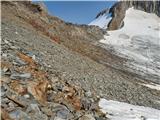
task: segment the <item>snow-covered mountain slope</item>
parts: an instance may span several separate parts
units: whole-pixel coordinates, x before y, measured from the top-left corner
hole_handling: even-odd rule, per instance
[[[107,27],[109,23],[112,18],[111,16],[112,16],[111,12],[110,14],[109,11],[106,11],[106,12],[100,15],[94,20],[90,23],[88,24],[91,25],[99,26],[100,28],[107,29]]]
[[[112,31],[108,31],[109,36],[105,34],[104,39],[100,40],[100,42],[105,44],[106,49],[111,48],[115,53],[116,54],[122,57],[128,58],[128,62],[124,65],[127,66],[127,69],[137,74],[139,74],[145,77],[146,78],[151,80],[157,83],[160,83],[160,18],[154,14],[144,12],[140,10],[132,9],[134,8],[129,8],[126,12],[126,14],[124,20],[124,25],[121,29]]]
[[[111,120],[160,120],[160,110],[155,109],[147,107],[141,106],[133,105],[126,103],[110,100],[102,99],[101,99],[100,98],[99,107],[100,107],[102,112],[106,114],[106,117],[110,119]]]

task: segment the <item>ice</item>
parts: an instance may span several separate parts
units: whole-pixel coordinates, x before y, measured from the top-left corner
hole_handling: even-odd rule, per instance
[[[160,83],[160,18],[154,14],[152,13],[147,13],[143,11],[134,9],[135,8],[129,8],[126,12],[126,14],[124,20],[124,26],[120,29],[112,31],[108,31],[109,36],[105,34],[104,39],[100,40],[101,43],[106,44],[106,50],[108,46],[108,45],[114,49],[117,53],[120,56],[129,59],[128,63],[125,64],[130,68],[133,67],[134,69],[137,68],[142,72],[148,70],[146,74],[151,75],[156,75],[156,81]],[[138,73],[137,70],[136,73]],[[133,66],[130,65],[135,65]]]
[[[99,17],[90,23],[89,25],[95,25],[100,27],[104,29],[106,29],[108,25],[108,24],[112,18],[110,13],[106,14],[105,14]]]
[[[111,120],[160,120],[160,110],[155,109],[147,107],[142,106],[132,105],[127,103],[110,100],[108,100],[101,98],[103,99],[100,99],[99,103],[99,107],[100,107],[102,112],[106,114],[106,117],[110,119]]]

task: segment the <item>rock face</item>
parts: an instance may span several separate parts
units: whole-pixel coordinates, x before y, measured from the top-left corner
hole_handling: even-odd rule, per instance
[[[108,25],[108,30],[115,30],[121,28],[123,25],[123,20],[125,16],[126,9],[128,8],[127,2],[119,2],[115,4],[111,7],[111,8],[109,12],[110,13],[112,13],[112,19]]]
[[[144,11],[150,13],[154,13],[158,16],[160,17],[160,1],[131,1],[128,3],[131,7],[132,6],[136,9]]]

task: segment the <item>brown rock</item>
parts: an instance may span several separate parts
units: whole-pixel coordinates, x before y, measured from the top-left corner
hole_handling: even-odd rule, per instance
[[[47,91],[49,83],[47,80],[43,80],[45,81],[41,81],[37,82],[39,81],[36,82],[32,82],[30,81],[28,86],[28,90],[35,98],[36,99],[42,104],[45,104],[47,99]]]

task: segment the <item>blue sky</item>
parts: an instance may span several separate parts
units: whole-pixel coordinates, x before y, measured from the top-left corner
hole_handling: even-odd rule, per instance
[[[70,22],[80,24],[87,24],[91,22],[96,16],[99,12],[108,7],[110,7],[116,2],[114,1],[44,1],[45,5],[46,5],[48,10],[50,14],[58,17],[68,22]]]

